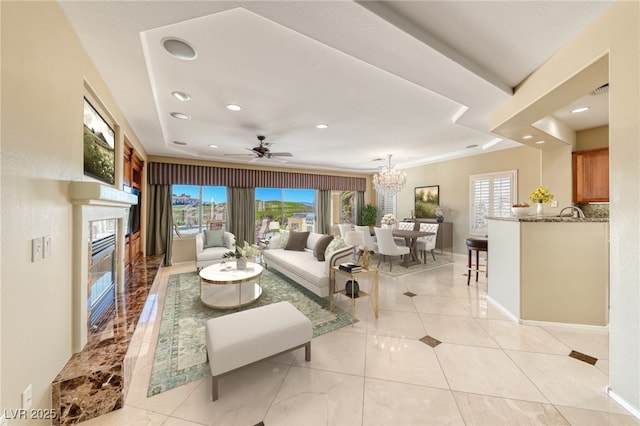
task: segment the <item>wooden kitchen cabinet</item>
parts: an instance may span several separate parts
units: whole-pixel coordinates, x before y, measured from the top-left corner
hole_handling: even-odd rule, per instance
[[[600,148],[596,149],[583,151],[577,151],[572,153],[572,171],[573,203],[598,202],[609,202],[609,152],[608,148]]]

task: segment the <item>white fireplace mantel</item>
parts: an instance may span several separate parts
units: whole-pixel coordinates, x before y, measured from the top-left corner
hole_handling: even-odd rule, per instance
[[[87,284],[89,268],[89,222],[106,219],[117,219],[116,241],[117,243],[116,258],[117,269],[116,274],[116,283],[119,293],[124,289],[124,262],[125,222],[128,218],[130,206],[138,203],[137,197],[132,194],[98,182],[86,181],[71,182],[70,191],[70,200],[73,205],[73,308],[73,352],[80,352],[87,342],[88,323],[87,306]]]
[[[88,205],[98,205],[118,207],[126,207],[137,204],[138,200],[135,195],[106,185],[99,182],[79,181],[71,182],[71,200],[73,204]]]

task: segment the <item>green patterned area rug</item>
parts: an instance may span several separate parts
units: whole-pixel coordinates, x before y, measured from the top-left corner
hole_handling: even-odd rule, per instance
[[[209,375],[209,366],[206,360],[205,323],[208,319],[235,312],[235,310],[222,310],[210,308],[202,304],[199,298],[199,278],[196,272],[170,275],[168,283],[164,307],[147,395],[152,396]],[[313,337],[344,327],[351,324],[351,315],[336,307],[330,312],[328,298],[321,298],[276,271],[265,269],[261,277],[262,295],[258,300],[242,308],[244,310],[281,301],[288,301],[302,312],[313,322]]]
[[[389,257],[387,255],[386,262],[380,262],[379,269],[380,273],[388,276],[397,277],[421,272],[455,263],[449,254],[442,255],[437,253],[435,255],[436,260],[434,261],[431,254],[427,252],[427,263],[423,263],[420,257],[421,263],[407,267],[402,266],[402,261],[399,256]],[[371,265],[375,266],[378,265],[379,255],[376,254],[371,257]],[[391,271],[389,271],[389,262],[390,258],[394,263]]]

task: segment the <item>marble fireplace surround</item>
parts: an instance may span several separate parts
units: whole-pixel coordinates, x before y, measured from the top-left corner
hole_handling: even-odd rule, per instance
[[[73,205],[73,274],[73,355],[54,380],[52,384],[52,408],[59,409],[54,424],[73,424],[105,413],[121,407],[127,388],[127,373],[134,367],[126,363],[126,356],[134,330],[154,279],[162,260],[162,256],[143,259],[125,278],[124,269],[124,259],[125,225],[131,205],[137,203],[137,197],[131,194],[97,182],[71,182],[71,201]],[[90,222],[105,219],[116,219],[116,266],[117,308],[115,313],[95,330],[89,331],[87,299],[88,299]]]

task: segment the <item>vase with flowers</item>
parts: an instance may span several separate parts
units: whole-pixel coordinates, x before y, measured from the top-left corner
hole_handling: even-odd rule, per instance
[[[434,213],[436,217],[436,222],[440,223],[444,222],[445,216],[446,214],[450,212],[450,208],[444,205],[439,205],[434,209]]]
[[[255,244],[249,244],[248,242],[244,241],[242,246],[235,244],[235,251],[229,251],[223,255],[223,259],[236,258],[236,268],[240,270],[246,269],[247,263],[249,258],[252,257],[254,258],[261,255],[260,248]]]
[[[393,214],[389,213],[383,216],[381,220],[382,228],[394,228],[394,227],[397,222],[397,220]]]
[[[544,211],[543,208],[543,204],[549,202],[554,199],[554,195],[550,193],[548,189],[541,186],[539,186],[532,192],[529,198],[532,202],[536,204],[536,212],[538,216],[542,216]]]

